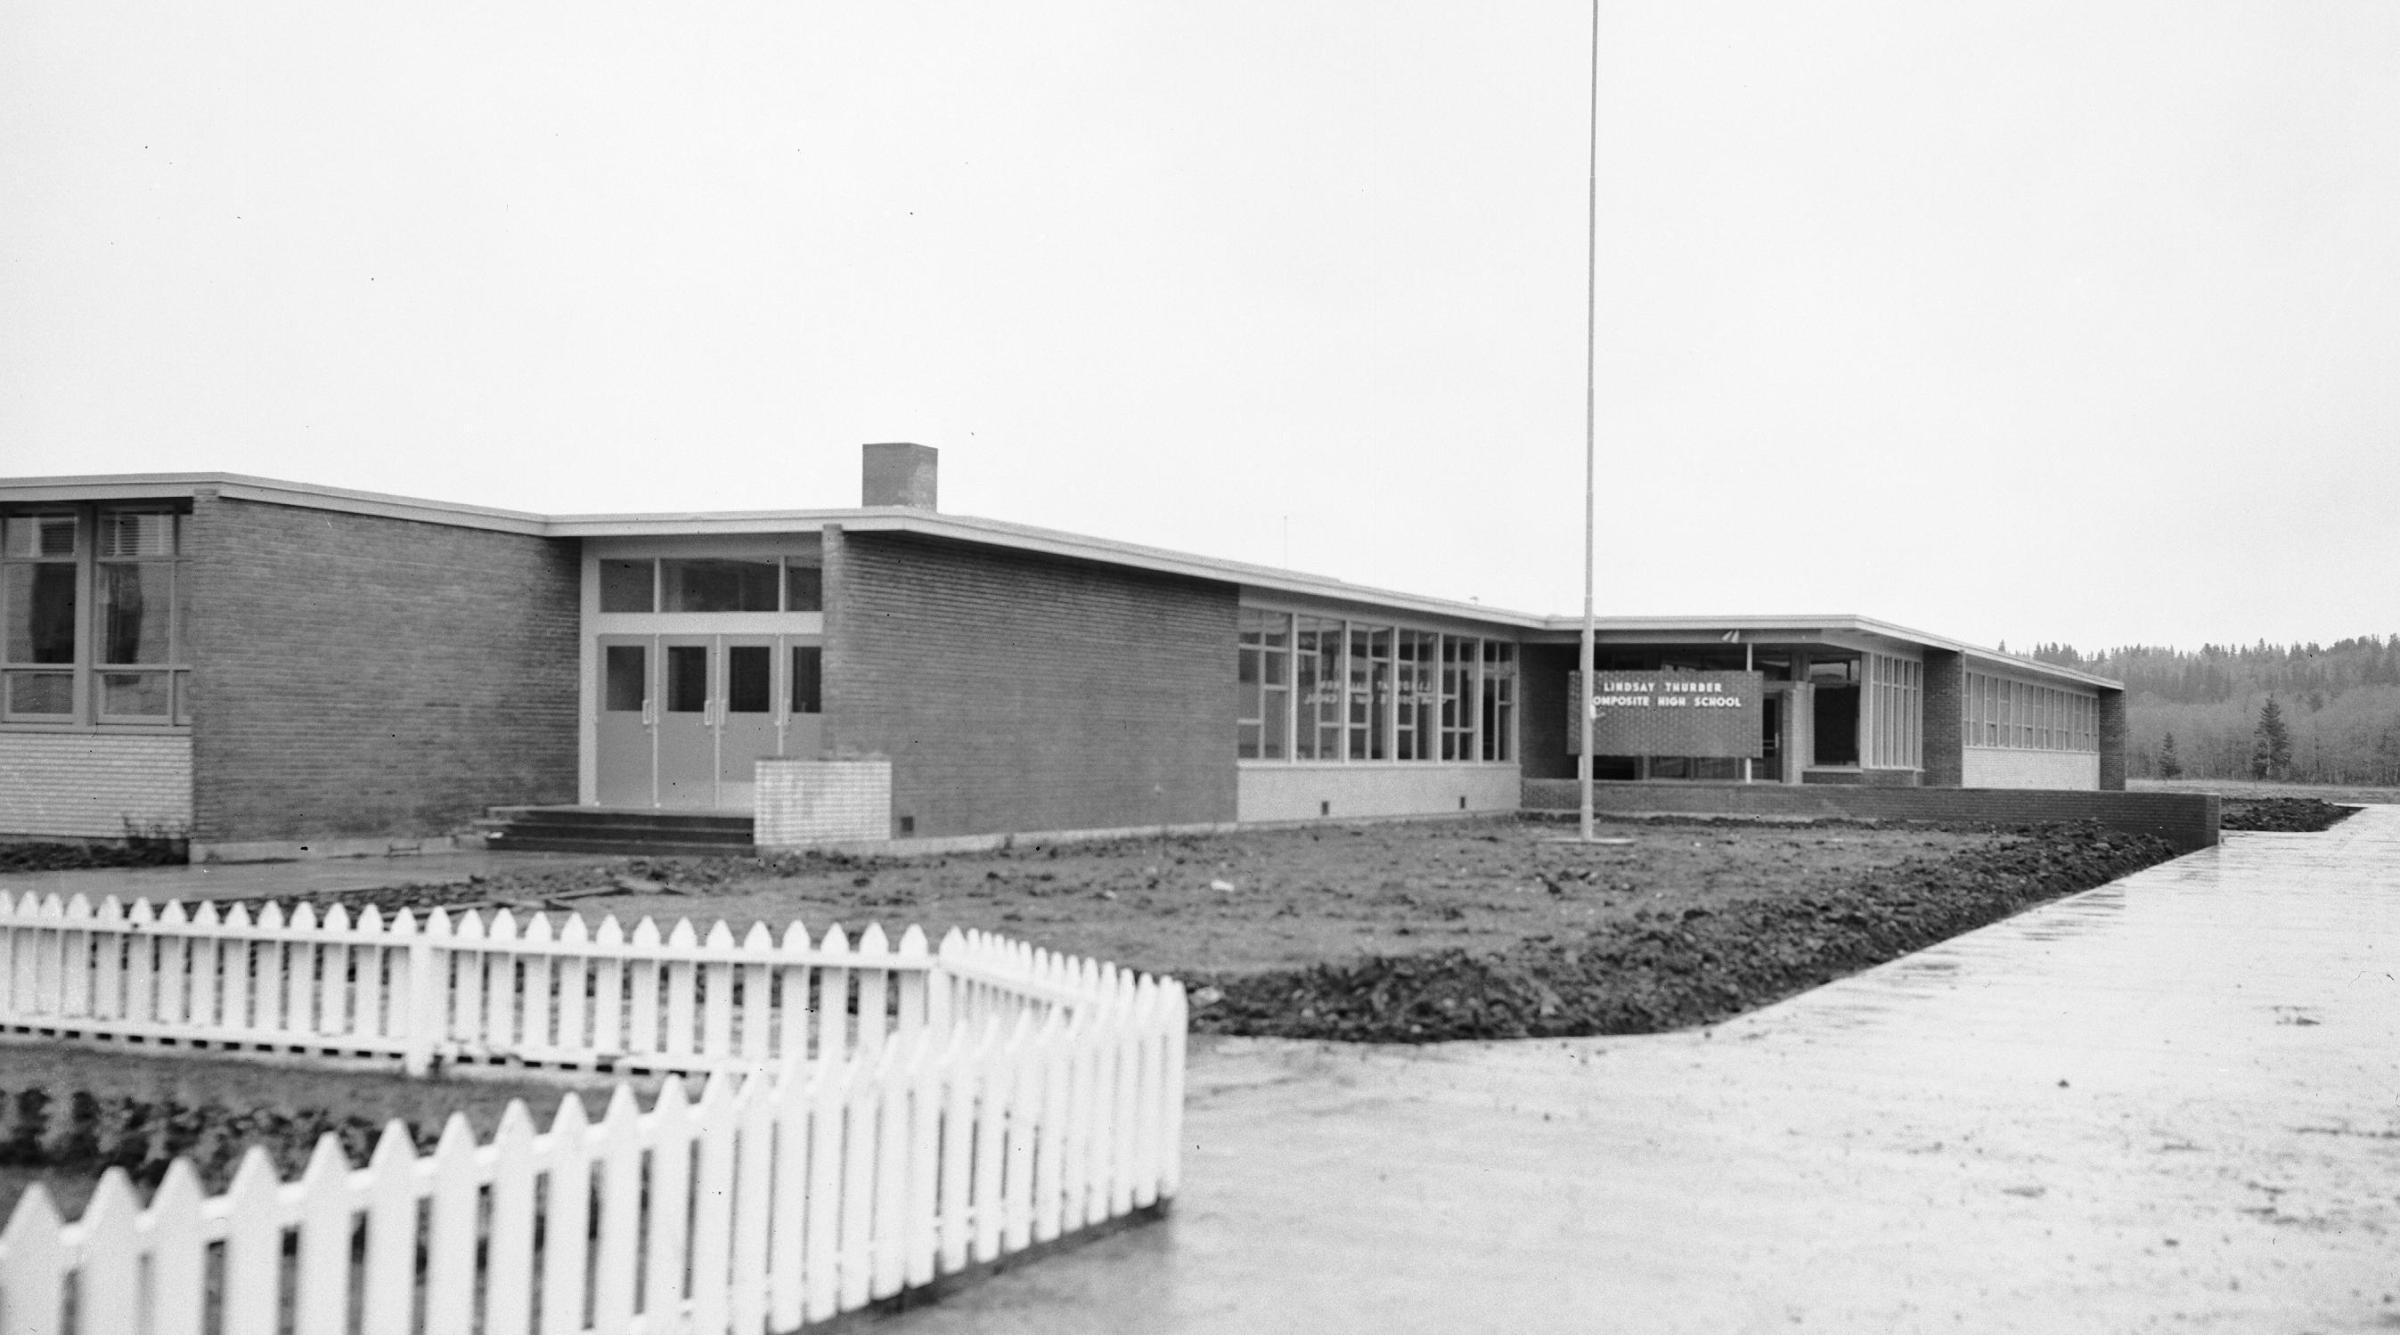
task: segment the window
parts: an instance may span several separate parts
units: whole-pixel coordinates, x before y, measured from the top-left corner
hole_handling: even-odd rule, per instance
[[[1503,763],[1515,761],[1516,645],[1388,623],[1243,608],[1238,620],[1236,754],[1242,760]]]
[[[1381,760],[1389,758],[1388,740],[1392,716],[1393,628],[1351,623],[1348,677],[1348,755],[1351,760]]]
[[[1515,666],[1514,643],[1487,640],[1482,642],[1482,671],[1481,758],[1486,761],[1500,762],[1514,759],[1513,741]]]
[[[1243,759],[1284,759],[1290,723],[1291,618],[1288,614],[1244,608],[1240,614],[1239,705],[1237,709],[1237,756]]]
[[[1395,677],[1396,736],[1395,757],[1401,760],[1433,759],[1440,747],[1435,676],[1438,669],[1442,636],[1431,632],[1402,629],[1397,633]]]
[[[1342,758],[1343,694],[1343,622],[1299,615],[1295,620],[1296,693],[1298,714],[1294,753],[1296,759],[1338,760]]]
[[[773,612],[779,610],[781,574],[775,561],[716,558],[661,559],[659,563],[660,610],[667,612]]]
[[[1922,665],[1916,662],[1884,654],[1867,654],[1865,661],[1869,702],[1867,714],[1867,766],[1873,768],[1915,769],[1921,767]]]
[[[784,571],[786,596],[784,610],[792,612],[819,612],[823,610],[822,568],[814,557],[803,563],[798,557],[786,560]]]
[[[171,725],[189,723],[190,689],[180,597],[185,585],[185,515],[158,506],[91,506],[0,515],[0,718],[18,722]]]
[[[2097,698],[2068,688],[2008,680],[1981,673],[1967,673],[1963,693],[1963,742],[1967,746],[2097,752]]]
[[[1480,693],[1476,683],[1479,656],[1478,641],[1471,637],[1444,636],[1442,643],[1442,663],[1440,683],[1440,723],[1442,735],[1441,760],[1466,762],[1476,756],[1475,705]]]
[[[606,559],[599,562],[600,586],[599,610],[604,613],[650,613],[655,611],[655,562],[651,560],[628,560]]]
[[[791,647],[790,713],[797,715],[813,715],[822,713],[822,646]]]

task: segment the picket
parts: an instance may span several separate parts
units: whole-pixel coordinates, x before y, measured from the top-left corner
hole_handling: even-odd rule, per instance
[[[491,1212],[482,1328],[494,1332],[530,1331],[535,1255],[536,1221],[534,1131],[529,1113],[522,1101],[512,1100],[505,1108],[491,1144]]]
[[[484,1006],[478,1043],[485,1052],[493,1054],[513,1053],[519,1046],[516,1017],[520,981],[517,976],[518,961],[524,957],[517,951],[518,931],[512,911],[504,907],[496,912],[488,928],[486,952],[478,963],[482,966]]]
[[[353,1221],[348,1188],[350,1168],[337,1137],[330,1132],[318,1139],[300,1182],[299,1261],[295,1287],[296,1329],[300,1335],[331,1335],[346,1331],[351,1265]]]
[[[588,1069],[597,1050],[596,1041],[587,1037],[587,999],[594,982],[590,962],[584,952],[590,938],[581,916],[569,916],[558,934],[562,952],[555,961],[557,1000],[556,1036],[552,1050],[555,1061]]]
[[[151,1328],[150,1335],[199,1335],[203,1310],[206,1240],[202,1219],[204,1202],[200,1179],[188,1160],[175,1159],[153,1196],[147,1213]]]
[[[753,1071],[743,1078],[733,1102],[732,1117],[736,1128],[733,1189],[734,1199],[729,1305],[732,1330],[750,1335],[764,1331],[770,1298],[769,1291],[777,1101],[775,1078],[767,1072]]]
[[[554,1016],[553,976],[560,961],[546,950],[555,936],[548,916],[539,913],[529,915],[521,936],[529,951],[522,956],[521,1009],[515,1050],[528,1062],[545,1063],[555,1060],[560,1046],[552,1037]]]
[[[546,1166],[544,1250],[541,1281],[541,1335],[568,1335],[585,1330],[590,1281],[588,1241],[590,1236],[591,1140],[582,1102],[571,1093],[563,1097],[541,1152],[536,1155]]]
[[[850,970],[837,966],[820,966],[814,970],[818,983],[817,1002],[818,1037],[814,1054],[821,1063],[839,1060],[848,1050]],[[821,947],[821,954],[836,958],[847,956],[850,952],[847,936],[838,924],[828,929]]]
[[[837,1312],[840,1247],[839,1237],[844,1108],[846,1101],[849,1066],[820,1061],[812,1067],[806,1081],[809,1116],[808,1148],[809,1180],[802,1274],[805,1288],[804,1316],[807,1321],[824,1320]]]
[[[720,920],[709,931],[705,944],[709,958],[701,981],[703,1013],[700,1052],[715,1067],[726,1065],[734,1059],[733,1030],[733,989],[735,949],[731,929]]]
[[[280,1293],[284,1231],[278,1207],[279,1185],[273,1166],[264,1149],[253,1145],[243,1156],[225,1200],[226,1231],[223,1264],[223,1328],[228,1331],[262,1331],[275,1329],[278,1319],[277,1305]]]
[[[681,1077],[669,1075],[662,1086],[650,1114],[647,1139],[649,1156],[647,1231],[643,1252],[647,1264],[639,1310],[658,1320],[679,1310],[684,1296],[692,1196],[692,1152],[696,1129]]]
[[[351,1032],[352,968],[355,961],[364,969],[349,940],[349,920],[346,908],[338,904],[331,907],[324,916],[320,927],[325,939],[319,951],[319,988],[314,1010],[316,1035],[335,1039]]]
[[[1180,985],[978,934],[950,934],[936,953],[913,928],[895,946],[872,924],[852,948],[842,929],[733,938],[730,928],[585,927],[503,914],[358,915],[62,902],[0,899],[0,1020],[117,1027],[106,1032],[163,1031],[179,997],[200,996],[219,1025],[181,1031],[206,1042],[397,1051],[403,1041],[460,1059],[484,1051],[709,1069],[697,1102],[672,1073],[647,1112],[620,1085],[596,1127],[571,1096],[541,1133],[513,1102],[487,1146],[455,1115],[424,1159],[398,1124],[387,1126],[367,1167],[353,1170],[330,1135],[288,1187],[254,1149],[224,1196],[204,1201],[190,1165],[177,1161],[145,1212],[120,1172],[105,1179],[80,1223],[63,1223],[40,1188],[28,1191],[0,1234],[0,1335],[196,1335],[200,1327],[403,1335],[458,1329],[504,1335],[645,1329],[760,1332],[818,1322],[1174,1195],[1186,1008]],[[649,1014],[647,1051],[601,1051],[593,1038],[632,1039]],[[211,968],[169,968],[179,952]]]
[[[63,1225],[46,1189],[37,1182],[23,1192],[5,1230],[0,1230],[0,1322],[5,1322],[6,1335],[56,1335],[61,1330],[67,1262]]]
[[[475,1139],[463,1115],[455,1113],[446,1121],[432,1157],[432,1183],[425,1286],[425,1328],[430,1331],[467,1331],[472,1327],[479,1193],[475,1163]]]
[[[715,1335],[724,1329],[729,1319],[729,1282],[734,1233],[735,1175],[742,1128],[737,1121],[730,1076],[711,1076],[704,1088],[697,1116],[698,1169],[691,1194],[690,1329]],[[654,1187],[654,1198],[675,1199]],[[655,1315],[660,1311],[654,1302],[649,1308]]]
[[[663,1044],[638,1046],[647,1051],[657,1048],[671,1059],[688,1059],[693,1053],[697,982],[695,965],[689,958],[671,958],[666,965],[666,1017]],[[669,934],[666,944],[674,952],[689,951],[698,940],[688,919],[681,919]],[[688,1060],[678,1060],[680,1065],[689,1066]]]
[[[82,1218],[82,1249],[86,1258],[80,1274],[78,1326],[89,1331],[132,1331],[137,1320],[141,1255],[138,1234],[140,1208],[124,1170],[112,1167],[106,1172]]]
[[[407,1129],[396,1121],[387,1124],[370,1159],[366,1266],[363,1280],[362,1335],[413,1335],[413,1283],[418,1256],[418,1201],[416,1156]]]

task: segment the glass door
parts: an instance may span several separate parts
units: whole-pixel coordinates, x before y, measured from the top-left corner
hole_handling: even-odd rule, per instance
[[[597,800],[602,806],[656,806],[656,716],[654,708],[653,640],[645,637],[602,637],[599,642],[601,661],[600,704],[596,736]]]
[[[597,731],[597,800],[601,805],[748,811],[755,800],[755,763],[763,757],[818,754],[821,736],[821,646],[771,635],[600,636],[600,703]]]
[[[661,680],[657,732],[657,805],[661,807],[711,809],[717,807],[717,731],[715,719],[719,696],[714,689],[717,636],[661,636],[660,640]]]
[[[748,810],[753,806],[755,761],[780,754],[781,747],[775,678],[776,638],[724,636],[719,638],[717,731],[716,804],[719,808]]]

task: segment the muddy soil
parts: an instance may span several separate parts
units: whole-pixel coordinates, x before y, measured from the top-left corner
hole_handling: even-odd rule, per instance
[[[984,929],[1190,981],[1197,1030],[1395,1042],[1658,1031],[1724,1018],[2172,855],[2164,844],[2087,827],[1935,828],[1840,822],[1605,821],[1600,845],[1571,843],[1569,825],[1508,818],[1471,822],[1338,826],[1015,849],[946,858],[643,859],[323,897],[352,907],[510,906],[517,912],[712,922],[827,925]],[[26,1181],[44,1180],[72,1216],[107,1163],[159,1171],[172,1138],[222,1180],[248,1143],[265,1144],[294,1173],[321,1131],[342,1134],[356,1162],[381,1123],[398,1118],[426,1145],[453,1109],[488,1137],[510,1098],[524,1098],[543,1125],[572,1081],[463,1079],[440,1082],[137,1050],[0,1044],[0,1160],[0,1217]],[[582,1080],[587,1110],[597,1115],[612,1080]]]
[[[608,1077],[503,1079],[480,1076],[423,1082],[369,1067],[341,1070],[303,1064],[230,1059],[177,1049],[40,1043],[14,1039],[0,1044],[0,1223],[27,1184],[42,1182],[67,1218],[77,1216],[105,1167],[123,1166],[146,1195],[176,1154],[190,1158],[212,1191],[226,1188],[242,1154],[252,1143],[266,1147],[287,1182],[298,1176],[321,1133],[338,1134],[354,1164],[363,1165],[386,1121],[407,1126],[420,1150],[430,1151],[450,1113],[463,1113],[482,1139],[489,1139],[510,1100],[523,1099],[539,1127],[547,1127],[562,1097],[576,1093],[590,1116],[600,1116],[616,1080]]]
[[[1489,953],[1653,912],[1676,914],[1775,893],[1813,877],[1857,874],[1988,846],[2003,837],[1987,830],[1886,827],[1850,822],[1764,824],[1609,822],[1601,833],[1619,843],[1588,846],[1563,841],[1573,826],[1502,817],[1484,821],[1329,826],[1002,850],[985,854],[912,860],[814,856],[767,859],[659,859],[326,897],[353,909],[508,904],[514,913],[577,911],[592,922],[611,914],[628,927],[647,915],[665,928],[685,917],[701,928],[723,918],[738,936],[759,921],[778,934],[795,918],[816,935],[837,922],[853,937],[872,921],[894,934],[916,923],[936,939],[951,926],[986,929],[1048,948],[1177,976],[1223,976],[1454,950]]]
[[[72,870],[91,868],[136,867],[183,864],[187,859],[185,846],[176,841],[137,839],[122,845],[93,845],[30,841],[0,842],[0,873]]]
[[[2175,856],[2164,841],[2083,825],[2031,827],[2013,836],[1881,867],[1805,870],[1769,891],[1723,895],[1710,904],[1636,908],[1571,935],[1521,940],[1500,951],[1394,956],[1268,973],[1194,977],[1195,1030],[1380,1043],[1650,1033],[1716,1022],[1941,941],[2047,900],[2096,886]]]
[[[2321,832],[2353,814],[2360,808],[2355,806],[2339,805],[2308,797],[2230,798],[2221,800],[2220,829],[2230,831]]]

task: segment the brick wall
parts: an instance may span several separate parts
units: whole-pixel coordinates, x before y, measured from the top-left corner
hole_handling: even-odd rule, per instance
[[[1962,786],[1978,788],[2013,788],[2099,790],[2099,757],[2091,752],[2020,748],[1966,747],[1962,765]]]
[[[1575,706],[1569,678],[1579,668],[1580,645],[1523,644],[1520,648],[1520,770],[1526,777],[1573,778],[1577,775],[1576,758],[1567,745]]]
[[[1235,587],[903,535],[830,532],[826,540],[825,743],[838,754],[880,754],[892,760],[894,832],[908,816],[915,836],[1231,822],[1236,808],[1235,713],[1237,594]]]
[[[1927,648],[1923,651],[1922,784],[1929,787],[1960,787],[1963,782],[1963,727],[1962,720],[1964,677],[1963,655],[1958,652]]]
[[[2126,786],[2126,762],[2127,734],[2125,694],[2120,690],[2102,690],[2098,699],[2099,788],[2106,791],[2123,791]]]
[[[1862,786],[1709,785],[1705,784],[1643,785],[1603,784],[1594,796],[1597,810],[1624,813],[1673,813],[1775,816],[1834,816],[1873,819],[2022,823],[2089,819],[2111,828],[2158,835],[2183,852],[2215,845],[2218,836],[2219,800],[2206,794],[1990,789],[1885,788]],[[1574,810],[1578,801],[1574,782],[1527,780],[1522,801],[1527,810]]]
[[[579,557],[576,542],[201,496],[195,500],[188,641],[197,689],[193,723],[194,839],[209,843],[426,835],[447,832],[490,805],[572,802],[576,796]]]
[[[192,750],[190,737],[177,734],[58,733],[0,732],[0,835],[119,839],[130,833],[182,833],[192,821]]]
[[[832,842],[883,840],[891,835],[891,767],[888,761],[828,761],[764,758],[757,762],[753,843],[765,850]]]

